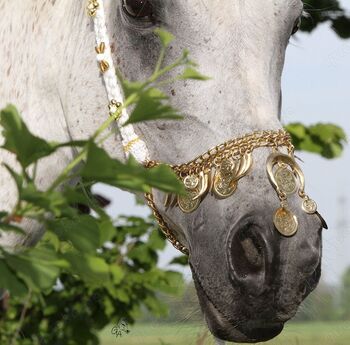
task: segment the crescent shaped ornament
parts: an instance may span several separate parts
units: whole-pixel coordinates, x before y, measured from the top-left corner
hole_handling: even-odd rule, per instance
[[[304,192],[305,186],[305,180],[304,175],[300,167],[296,162],[293,157],[285,154],[279,153],[272,153],[267,160],[267,174],[270,182],[277,192],[283,192],[288,195],[289,194],[294,194],[297,189],[297,183],[294,176],[297,176],[299,183],[299,190]],[[291,170],[286,167],[281,167],[277,169],[277,172],[274,171],[274,167],[279,163],[282,163],[290,167]]]

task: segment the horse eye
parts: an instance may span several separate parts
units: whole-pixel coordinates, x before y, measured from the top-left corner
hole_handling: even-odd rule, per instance
[[[151,17],[153,13],[153,8],[149,1],[150,0],[123,0],[123,8],[127,15],[128,15],[135,18],[140,18]]]
[[[292,35],[296,34],[299,30],[301,26],[301,17],[299,17],[296,21],[293,28]]]

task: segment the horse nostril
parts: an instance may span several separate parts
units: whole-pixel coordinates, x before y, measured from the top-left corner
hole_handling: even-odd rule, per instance
[[[244,238],[243,236],[239,236],[239,238],[233,245],[233,250],[232,255],[236,257],[236,270],[240,271],[241,275],[247,275],[251,273],[258,272],[262,268],[263,264],[262,249],[253,239],[248,237]]]
[[[231,277],[237,283],[243,284],[246,289],[251,289],[253,294],[260,294],[263,288],[265,278],[266,246],[261,234],[260,233],[261,229],[254,226],[250,226],[241,229],[236,232],[229,244],[229,249],[228,258],[230,267]]]

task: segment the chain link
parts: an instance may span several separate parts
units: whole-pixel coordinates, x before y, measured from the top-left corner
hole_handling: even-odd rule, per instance
[[[188,250],[184,245],[179,242],[173,232],[165,221],[164,219],[158,210],[156,206],[154,201],[153,196],[151,193],[147,193],[146,195],[145,193],[145,198],[149,207],[152,209],[154,217],[155,217],[161,230],[166,237],[169,242],[178,250],[182,252],[183,254],[188,255],[189,255],[189,251]]]

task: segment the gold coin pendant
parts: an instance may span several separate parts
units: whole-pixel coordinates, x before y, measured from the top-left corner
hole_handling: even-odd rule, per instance
[[[227,198],[229,197],[236,191],[237,187],[237,182],[232,179],[227,179],[219,177],[217,177],[214,183],[214,191],[219,198]]]
[[[292,171],[285,167],[281,167],[276,170],[275,174],[275,178],[279,189],[283,192],[288,195],[294,194],[296,192],[297,188],[297,182],[295,177]]]
[[[285,208],[281,207],[275,212],[274,219],[274,224],[276,228],[283,236],[290,237],[296,234],[296,233],[298,229],[298,221],[296,216],[291,212]]]
[[[199,183],[199,178],[197,176],[193,175],[188,175],[190,176],[186,176],[186,178],[184,180],[184,184],[186,188],[186,189],[193,190],[198,187]]]
[[[311,199],[304,199],[303,203],[302,204],[302,208],[305,212],[309,214],[313,214],[317,212],[317,205],[315,201]]]
[[[201,201],[200,198],[199,198],[195,200],[194,199],[197,195],[198,191],[194,190],[195,191],[187,191],[185,195],[179,195],[178,198],[178,205],[181,210],[185,213],[191,213],[195,211],[199,206]]]
[[[220,175],[224,178],[228,178],[226,177],[232,176],[234,167],[235,166],[233,161],[230,159],[225,159],[221,162],[220,169]]]

